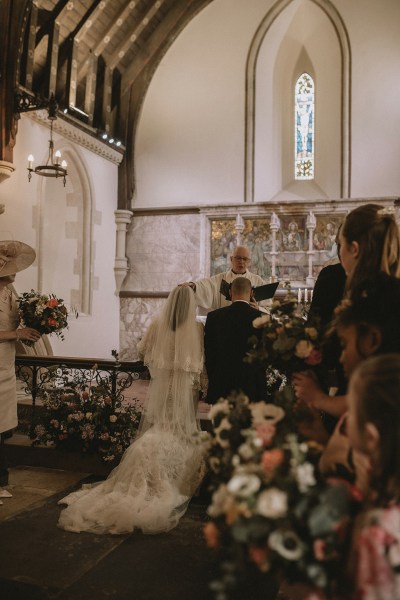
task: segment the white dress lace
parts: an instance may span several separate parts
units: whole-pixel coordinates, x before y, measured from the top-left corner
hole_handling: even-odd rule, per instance
[[[194,322],[195,307],[193,303],[191,315],[194,321],[186,329],[192,335],[186,340],[182,340],[182,331],[176,336],[165,332],[160,318],[153,322],[140,345],[139,349],[150,368],[151,376],[148,401],[138,436],[125,453],[120,463],[104,482],[85,486],[62,499],[59,503],[69,505],[61,513],[58,525],[67,531],[120,534],[130,532],[139,527],[144,533],[156,533],[168,531],[177,525],[189,502],[204,476],[204,461],[205,445],[199,433],[199,425],[196,419],[194,396],[202,362],[202,328]],[[166,344],[169,352],[173,338],[180,347],[179,365],[166,360],[165,345],[160,356],[153,350],[159,334]],[[188,342],[190,348],[182,361],[182,342]]]

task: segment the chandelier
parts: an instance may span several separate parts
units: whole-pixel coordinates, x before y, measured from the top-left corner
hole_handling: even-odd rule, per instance
[[[48,177],[62,178],[64,186],[66,185],[67,163],[65,160],[61,161],[61,154],[59,150],[54,153],[53,130],[53,123],[57,118],[57,112],[58,106],[53,94],[50,97],[48,104],[48,118],[51,122],[50,129],[50,135],[48,155],[47,162],[43,165],[39,165],[33,168],[34,158],[31,153],[28,157],[28,179],[30,182],[33,173],[43,176]]]

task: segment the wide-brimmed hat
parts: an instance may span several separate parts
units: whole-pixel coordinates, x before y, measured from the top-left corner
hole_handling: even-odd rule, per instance
[[[17,241],[0,241],[0,277],[5,277],[9,275],[14,274],[23,270],[30,266],[35,261],[36,254],[33,248],[23,242]]]

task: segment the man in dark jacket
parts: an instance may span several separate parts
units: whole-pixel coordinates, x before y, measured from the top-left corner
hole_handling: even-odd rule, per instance
[[[261,337],[261,329],[255,329],[252,324],[254,319],[260,316],[261,312],[249,305],[252,290],[250,281],[244,277],[238,277],[232,281],[231,288],[232,305],[208,312],[205,328],[205,361],[209,384],[207,398],[208,403],[213,404],[221,397],[226,397],[232,392],[244,392],[252,402],[266,399],[266,379],[265,368],[255,363],[248,363],[243,360],[250,347],[249,339],[255,336],[255,344]]]

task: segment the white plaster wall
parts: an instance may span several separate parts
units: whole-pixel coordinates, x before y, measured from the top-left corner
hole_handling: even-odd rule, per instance
[[[244,126],[245,70],[248,47],[258,25],[271,3],[264,0],[215,0],[193,19],[176,40],[160,64],[151,83],[144,103],[136,140],[136,158],[137,192],[134,199],[134,207],[180,205],[212,204],[243,201],[244,175]]]
[[[348,0],[336,0],[335,4],[345,21],[349,36],[352,50],[352,197],[400,195],[400,171],[399,167],[400,153],[400,37],[399,33],[400,21],[400,2],[396,0],[360,0],[348,2]]]
[[[259,24],[274,4],[273,0],[214,0],[198,14],[178,37],[163,59],[153,78],[144,102],[136,139],[136,164],[137,188],[133,207],[220,204],[244,201],[245,74],[248,49]],[[399,75],[400,37],[397,32],[400,21],[400,2],[396,0],[332,0],[343,20],[348,33],[351,52],[351,171],[350,197],[391,196],[399,194],[400,116],[400,79]],[[340,86],[339,59],[333,26],[326,20],[322,30],[318,31],[318,10],[312,1],[294,0],[289,12],[302,5],[311,4],[315,27],[304,41],[316,68],[316,85],[321,84],[325,95],[325,105],[317,107],[317,120],[325,110],[324,123],[315,147],[322,151],[323,175],[313,188],[304,184],[304,193],[291,189],[286,175],[278,173],[265,170],[257,180],[256,201],[279,199],[338,197],[340,188],[339,173],[340,110],[336,89]],[[282,89],[281,81],[285,67],[293,71],[293,57],[287,51],[287,65],[282,54],[275,66],[274,79]],[[285,161],[286,148],[277,136],[272,145],[275,160]],[[265,108],[274,119],[277,99],[265,88],[265,99],[276,104]],[[258,155],[256,166],[259,170],[264,156]],[[286,22],[285,34],[290,33],[290,21]],[[274,40],[267,40],[270,47],[274,47]],[[296,46],[302,35],[297,34]],[[275,29],[278,34],[280,27],[277,23]]]
[[[117,166],[54,133],[55,149],[60,146],[79,159],[87,175],[92,202],[92,261],[90,266],[92,282],[92,291],[90,313],[80,315],[78,319],[71,318],[64,342],[53,336],[49,337],[54,355],[102,358],[111,358],[111,349],[119,349],[119,301],[115,293],[114,265],[115,241],[114,211],[117,207]],[[5,204],[5,212],[0,215],[0,239],[7,237],[24,241],[38,250],[41,242],[39,230],[40,212],[40,196],[45,179],[34,174],[29,184],[27,177],[27,155],[33,153],[36,165],[46,161],[49,135],[49,129],[23,115],[20,121],[13,161],[17,169],[10,178],[0,183],[0,204]],[[73,207],[69,207],[65,202],[68,187],[64,190],[62,182],[51,180],[50,188],[46,193],[47,203],[53,192],[54,211],[51,219],[58,219],[59,226],[47,236],[47,248],[51,248],[52,256],[46,261],[51,273],[44,273],[41,279],[46,286],[54,284],[54,289],[39,290],[45,292],[52,292],[67,299],[69,291],[77,288],[77,277],[73,275],[71,253],[76,251],[76,247],[60,224],[62,220],[76,214]],[[34,265],[17,276],[16,289],[20,292],[38,289],[39,273],[37,260]],[[51,221],[45,221],[46,235],[52,227]],[[60,207],[58,212],[57,201]]]

